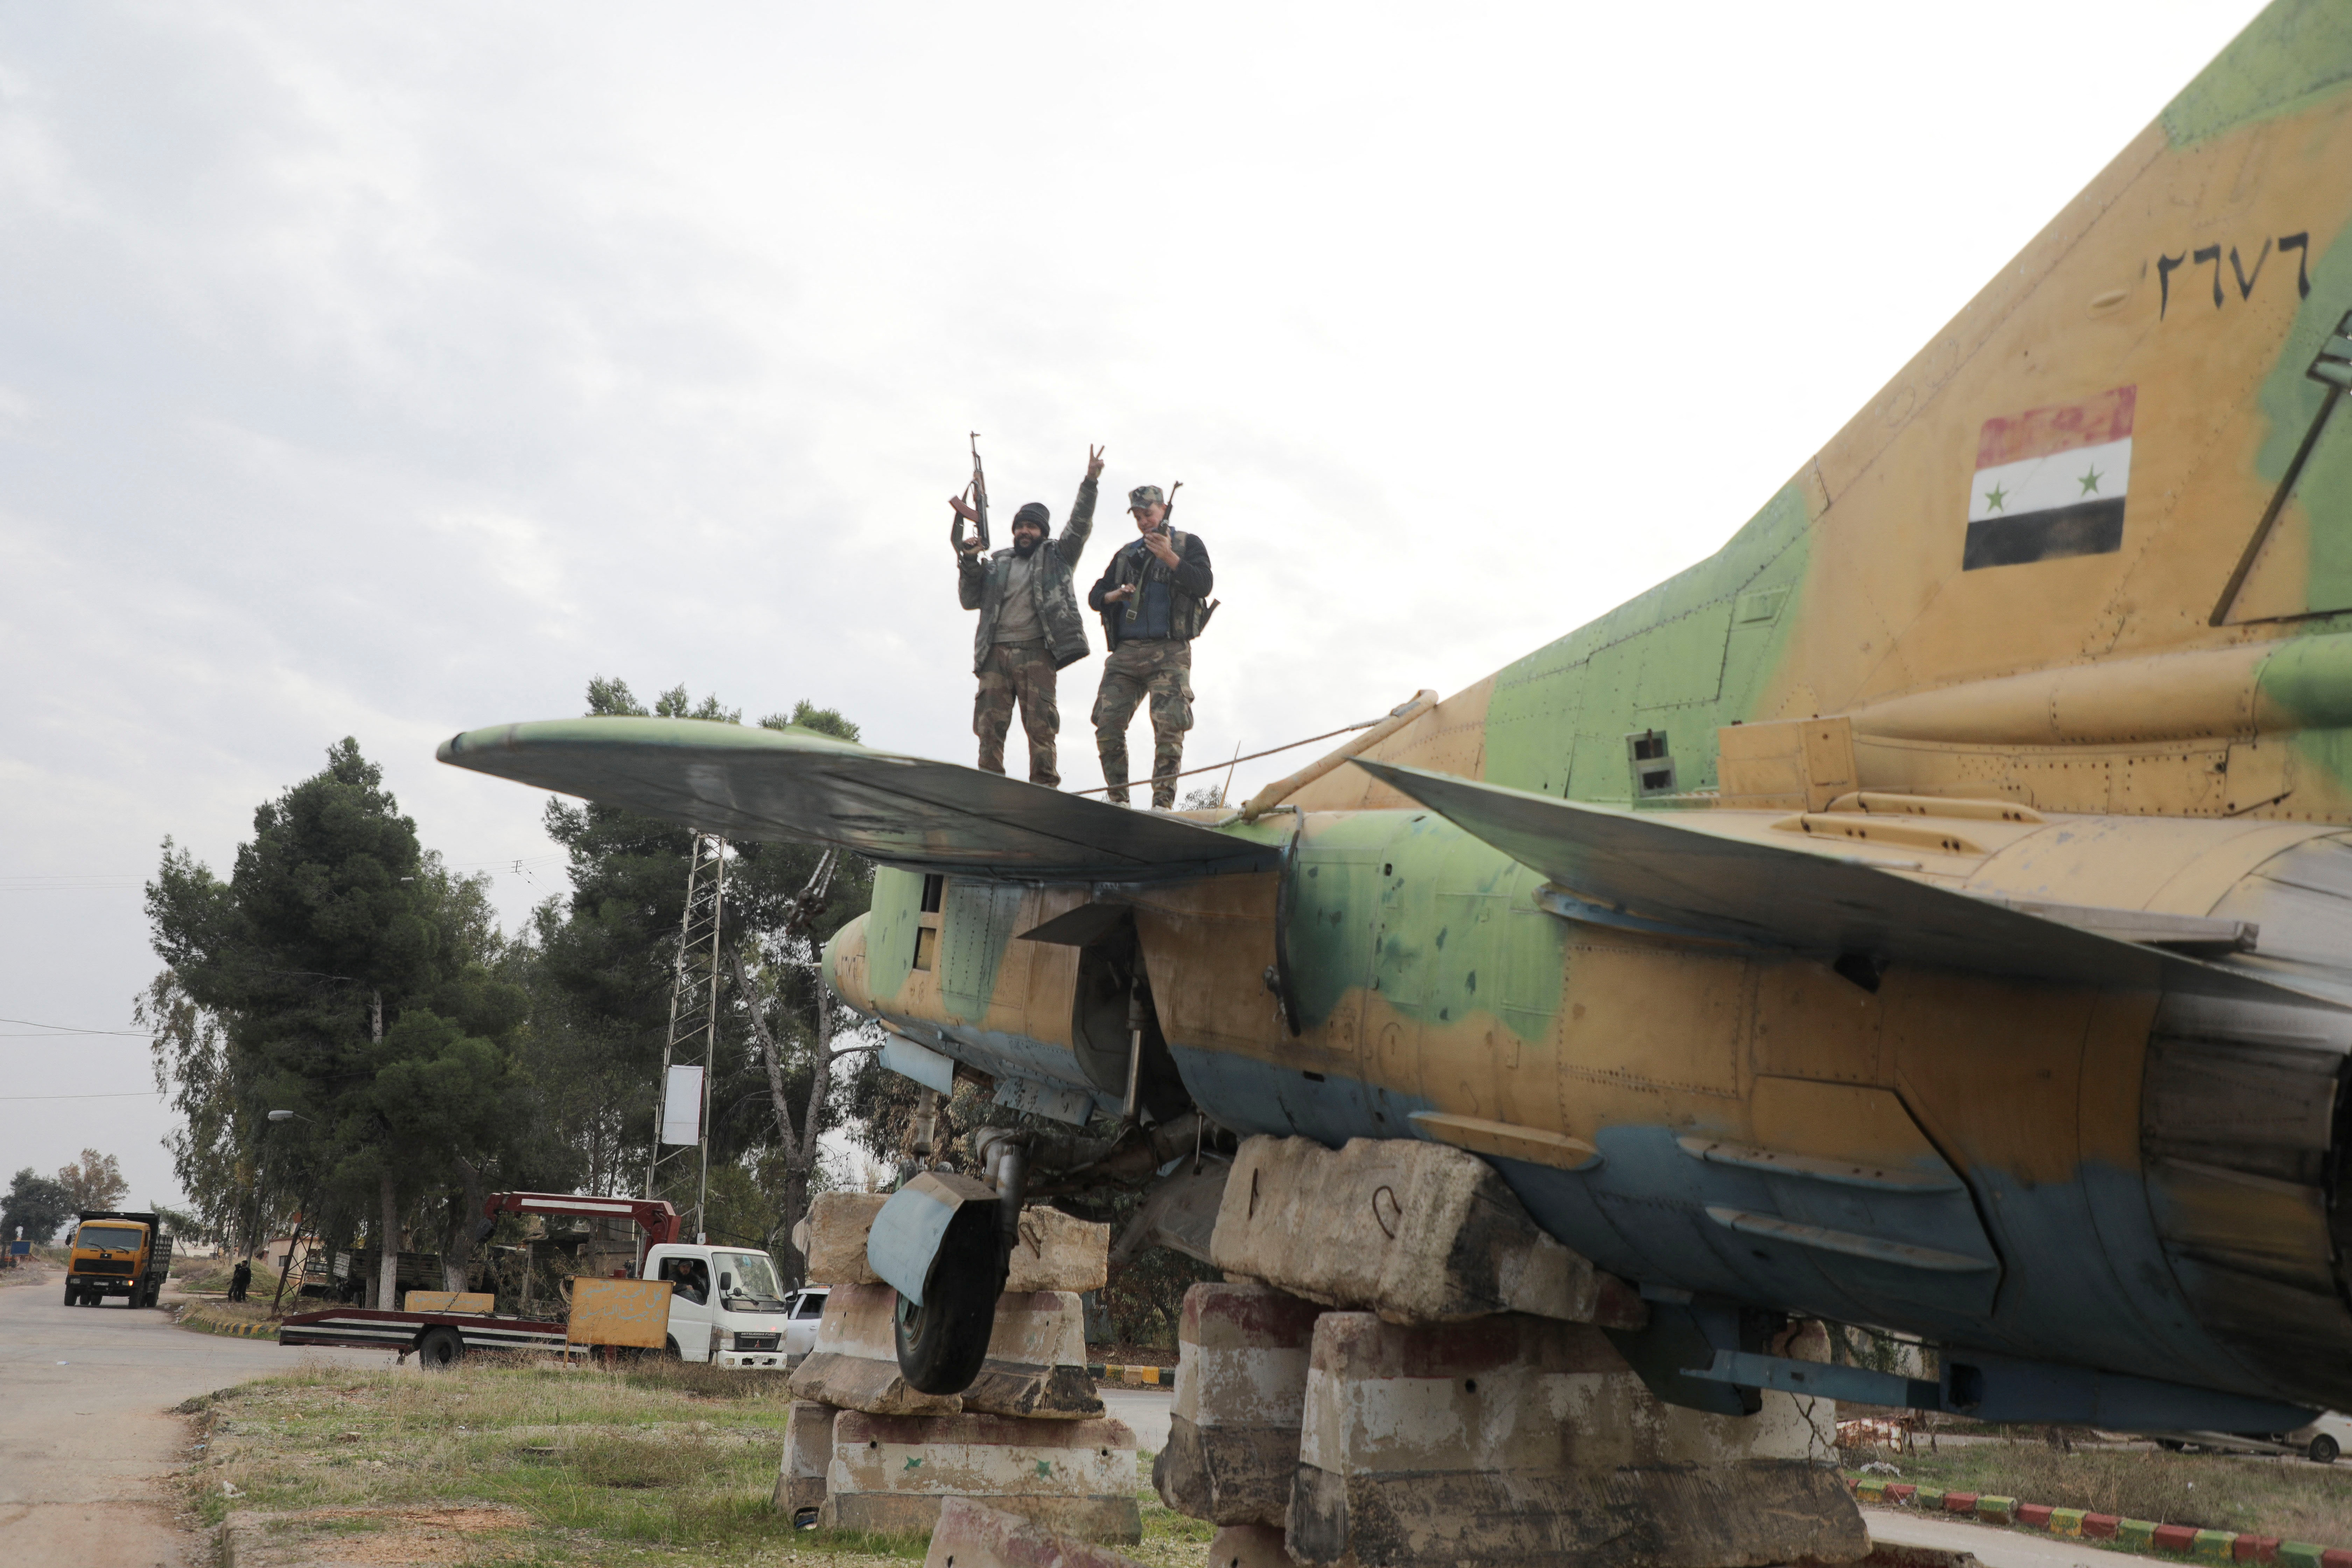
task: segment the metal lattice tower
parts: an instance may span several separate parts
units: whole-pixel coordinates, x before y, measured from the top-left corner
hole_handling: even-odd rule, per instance
[[[659,1195],[658,1179],[688,1157],[698,1165],[697,1197],[688,1228],[699,1240],[705,1239],[710,1096],[716,1051],[717,998],[721,954],[720,937],[726,861],[726,842],[714,835],[695,836],[674,971],[670,1015],[658,1087],[657,1118],[646,1188],[647,1197]],[[701,1068],[700,1102],[695,1109],[696,1142],[665,1145],[664,1124],[677,1121],[677,1112],[668,1104],[673,1067]]]

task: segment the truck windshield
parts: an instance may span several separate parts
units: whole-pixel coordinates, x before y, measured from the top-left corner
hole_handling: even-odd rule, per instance
[[[131,1226],[90,1224],[82,1226],[77,1237],[75,1245],[80,1247],[136,1250],[144,1239],[143,1228]]]
[[[715,1255],[716,1267],[720,1270],[733,1273],[733,1287],[729,1294],[781,1301],[782,1294],[770,1259],[762,1255],[735,1252],[722,1252]]]

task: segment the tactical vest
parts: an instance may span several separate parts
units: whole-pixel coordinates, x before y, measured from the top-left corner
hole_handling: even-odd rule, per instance
[[[1129,610],[1140,604],[1140,584],[1150,569],[1160,565],[1139,540],[1120,548],[1113,559],[1113,586],[1135,585],[1139,592],[1101,612],[1108,643],[1113,649],[1125,639]],[[1171,635],[1187,641],[1199,636],[1208,620],[1207,611],[1202,601],[1181,589],[1173,580],[1171,569],[1159,567],[1171,596],[1170,617]],[[1181,559],[1190,536],[1171,527],[1167,530],[1170,545]]]

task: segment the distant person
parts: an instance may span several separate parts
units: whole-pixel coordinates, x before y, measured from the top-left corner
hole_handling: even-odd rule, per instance
[[[982,558],[976,537],[961,542],[958,564],[960,602],[964,609],[980,611],[975,635],[974,672],[978,679],[973,726],[979,743],[978,768],[1003,774],[1004,745],[1016,701],[1028,743],[1030,783],[1058,788],[1057,740],[1060,719],[1056,691],[1058,670],[1085,658],[1090,652],[1075,590],[1073,571],[1090,534],[1104,454],[1091,447],[1088,463],[1061,537],[1048,541],[1050,511],[1042,502],[1027,502],[1013,516],[1012,547]],[[959,497],[950,503],[966,521],[977,521],[977,511]]]
[[[240,1258],[233,1268],[227,1300],[233,1302],[246,1302],[252,1274],[252,1268],[249,1260]]]
[[[1140,536],[1114,553],[1088,596],[1088,605],[1101,614],[1109,648],[1093,715],[1108,799],[1128,804],[1129,763],[1126,735],[1137,708],[1148,700],[1155,743],[1151,782],[1151,804],[1158,809],[1172,809],[1186,731],[1192,727],[1190,644],[1207,623],[1213,579],[1208,554],[1198,536],[1169,528],[1167,497],[1157,485],[1144,485],[1129,491],[1129,510]]]

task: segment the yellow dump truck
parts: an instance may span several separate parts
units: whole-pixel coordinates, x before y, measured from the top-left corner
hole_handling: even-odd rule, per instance
[[[126,1306],[135,1309],[155,1306],[169,1269],[174,1246],[156,1214],[143,1212],[83,1211],[72,1240],[63,1303],[98,1307],[110,1294],[127,1297]]]

